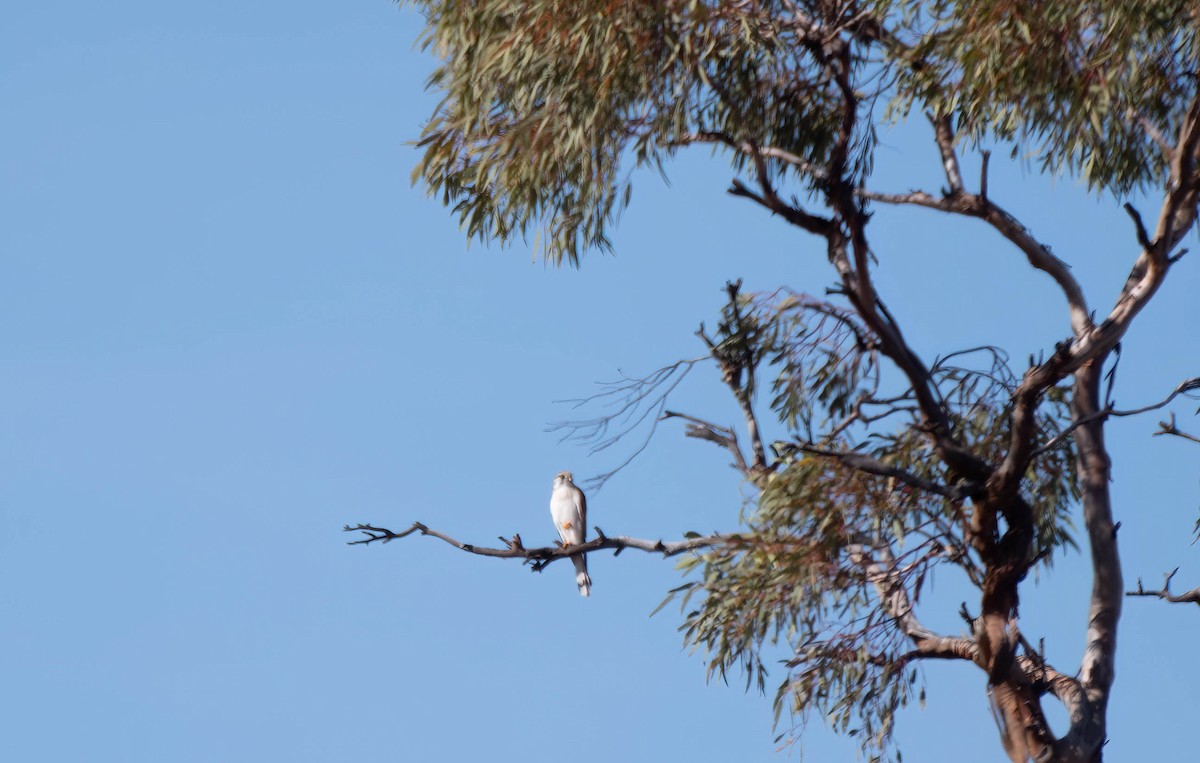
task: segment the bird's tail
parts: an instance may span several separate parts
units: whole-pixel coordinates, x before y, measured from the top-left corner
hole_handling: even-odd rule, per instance
[[[580,595],[584,597],[590,596],[591,580],[587,570],[587,557],[584,553],[571,558],[577,571],[576,580]]]

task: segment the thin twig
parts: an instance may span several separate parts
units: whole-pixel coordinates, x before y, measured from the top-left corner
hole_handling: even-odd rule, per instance
[[[631,377],[621,373],[620,378],[614,381],[600,383],[601,391],[589,397],[562,401],[577,409],[590,404],[596,404],[610,411],[590,419],[557,422],[548,426],[547,431],[565,431],[560,441],[576,441],[589,447],[589,453],[594,454],[609,448],[649,421],[646,434],[636,449],[613,469],[588,479],[587,484],[592,490],[597,490],[647,448],[655,432],[670,395],[697,363],[706,360],[708,355],[676,362],[661,368],[643,377]]]

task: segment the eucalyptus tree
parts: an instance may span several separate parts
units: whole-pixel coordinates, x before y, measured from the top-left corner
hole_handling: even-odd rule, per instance
[[[727,427],[669,408],[666,394],[695,361],[680,362],[607,391],[662,418],[679,418],[691,435],[725,447],[757,498],[730,532],[663,542],[602,535],[578,547],[527,548],[516,535],[498,549],[466,544],[419,523],[401,533],[361,524],[362,543],[427,533],[472,553],[526,560],[537,569],[568,556],[627,547],[681,558],[688,577],[673,594],[690,600],[683,630],[687,641],[706,650],[712,672],[740,671],[762,686],[767,643],[782,639],[789,647],[788,671],[776,695],[777,712],[819,713],[877,757],[891,755],[895,711],[921,689],[914,666],[924,659],[953,660],[983,672],[1005,751],[1014,761],[1099,761],[1104,740],[1124,587],[1111,495],[1105,425],[1112,417],[1145,412],[1200,389],[1200,379],[1184,380],[1163,401],[1139,410],[1116,410],[1103,378],[1130,326],[1167,279],[1196,220],[1200,175],[1200,8],[1193,2],[1165,0],[736,0],[471,0],[426,0],[424,45],[441,60],[430,86],[445,96],[424,128],[416,176],[458,216],[469,236],[505,242],[529,237],[548,261],[575,265],[588,250],[611,248],[608,232],[629,199],[632,167],[665,169],[675,154],[697,145],[714,147],[732,163],[731,196],[780,218],[821,246],[836,285],[819,297],[787,288],[754,296],[729,283],[727,304],[712,330],[700,330],[707,352],[744,415],[744,426]],[[875,283],[872,267],[889,253],[872,235],[872,209],[882,206],[933,209],[989,226],[1062,294],[1063,339],[1018,367],[997,347],[947,352],[932,361],[918,355]],[[1091,303],[1068,266],[988,191],[989,147],[1010,150],[1043,173],[1071,175],[1117,200],[1136,190],[1160,199],[1148,220],[1130,204],[1129,277],[1112,303]],[[1020,593],[1027,576],[1072,544],[1072,518],[1092,567],[1089,616],[1078,666],[1052,665],[1020,627]],[[945,178],[941,188],[888,190],[872,183],[880,127],[909,119],[925,120]],[[926,575],[937,566],[957,567],[978,591],[960,635],[933,632],[918,616]],[[1056,736],[1042,707],[1049,697],[1066,706],[1069,727]],[[982,155],[982,175],[965,178],[959,160],[966,151]],[[604,439],[611,420],[581,423],[578,434]],[[770,415],[787,436],[767,443],[759,418]],[[1188,437],[1171,420],[1162,432]]]

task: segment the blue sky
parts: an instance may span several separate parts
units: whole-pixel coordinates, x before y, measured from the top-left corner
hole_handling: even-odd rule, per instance
[[[702,150],[680,159],[669,187],[646,175],[615,237],[617,256],[591,256],[580,271],[544,268],[525,248],[468,247],[451,216],[407,180],[417,155],[408,145],[436,99],[422,88],[432,62],[413,49],[420,19],[384,0],[345,2],[86,3],[49,0],[10,7],[0,34],[0,348],[0,714],[5,759],[17,761],[263,761],[526,760],[531,753],[577,760],[775,761],[769,699],[705,681],[702,659],[681,649],[674,608],[646,617],[679,578],[670,563],[634,553],[592,558],[593,598],[580,600],[565,566],[534,575],[520,565],[470,557],[426,538],[366,548],[344,546],[341,525],[365,520],[398,528],[418,519],[477,544],[519,531],[528,544],[552,539],[547,504],[553,474],[565,467],[585,476],[609,469],[623,453],[591,457],[543,430],[571,412],[553,401],[589,394],[596,382],[700,353],[693,329],[720,309],[722,283],[740,276],[752,291],[787,285],[816,293],[832,280],[817,245],[724,193],[730,173]],[[879,286],[925,356],[983,342],[1003,344],[1019,359],[1067,335],[1066,313],[1050,282],[980,226],[913,210],[878,214]],[[1200,668],[1187,652],[1196,628],[1194,609],[1130,599],[1123,624],[1108,759],[1189,760]],[[1116,503],[1128,582],[1182,565],[1180,584],[1200,583],[1190,532],[1200,494],[1200,448],[1152,437],[1155,416],[1111,424]],[[591,519],[611,534],[662,537],[732,527],[745,490],[720,451],[664,425],[648,450],[591,500]],[[1071,263],[1095,306],[1105,306],[1121,287],[1135,248],[1130,223],[1116,204],[1000,164],[990,190]],[[1155,400],[1197,370],[1196,261],[1185,259],[1125,342],[1116,401],[1131,407]],[[929,666],[929,707],[903,715],[899,737],[909,760],[1002,759],[979,673],[963,666]],[[1077,664],[1086,618],[1086,562],[1074,554],[1024,591],[1024,627],[1064,669]],[[887,134],[877,182],[889,190],[938,185],[936,157],[918,126]],[[712,375],[697,370],[679,391],[672,407],[731,423],[737,414]],[[853,760],[853,747],[812,720],[804,747],[809,761]],[[940,576],[929,623],[956,632],[960,582]]]

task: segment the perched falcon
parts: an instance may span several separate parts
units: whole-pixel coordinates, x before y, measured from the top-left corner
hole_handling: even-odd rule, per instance
[[[573,482],[573,474],[568,471],[562,471],[555,478],[550,504],[550,511],[564,547],[582,544],[585,540],[587,515],[586,496]],[[571,558],[576,570],[576,580],[580,595],[586,597],[590,595],[591,581],[587,571],[587,558],[584,553]]]

